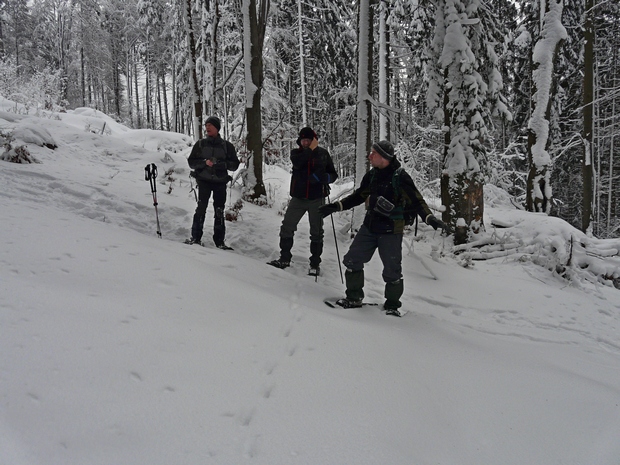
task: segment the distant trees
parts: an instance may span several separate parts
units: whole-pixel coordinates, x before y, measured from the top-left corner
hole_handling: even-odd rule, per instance
[[[430,190],[440,193],[444,219],[458,229],[457,242],[466,241],[483,227],[483,185],[494,182],[509,192],[516,207],[558,216],[596,236],[620,236],[619,199],[620,142],[620,4],[601,0],[338,0],[226,0],[0,0],[0,92],[7,97],[47,108],[89,106],[104,111],[131,126],[180,131],[200,138],[205,114],[221,116],[224,135],[235,143],[249,170],[245,179],[247,198],[259,199],[268,189],[262,178],[263,164],[286,162],[300,126],[308,124],[318,131],[322,144],[329,146],[342,178],[364,175],[370,141],[386,137],[398,148],[400,158]]]

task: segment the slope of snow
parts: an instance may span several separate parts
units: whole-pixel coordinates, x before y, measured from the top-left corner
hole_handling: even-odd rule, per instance
[[[0,218],[2,246],[0,256],[0,464],[293,464],[617,464],[620,456],[620,293],[607,287],[576,287],[529,262],[495,258],[464,269],[452,256],[447,241],[423,224],[417,238],[406,235],[404,269],[406,292],[403,301],[409,313],[401,319],[384,316],[376,306],[351,311],[327,308],[321,300],[343,294],[331,220],[327,220],[323,273],[316,282],[305,274],[309,247],[307,219],[302,220],[296,238],[292,268],[281,271],[264,264],[278,255],[279,210],[287,197],[289,173],[279,167],[266,166],[265,179],[273,209],[244,204],[239,221],[227,224],[227,240],[234,252],[216,250],[210,242],[213,209],[209,206],[204,248],[181,244],[188,235],[194,207],[186,160],[191,143],[186,136],[150,131],[132,131],[84,109],[54,118],[31,118],[55,139],[57,150],[27,145],[41,164],[21,165],[0,162]],[[555,234],[536,216],[489,206],[489,219],[519,225],[519,234]],[[366,293],[369,300],[382,299],[381,263],[376,256],[366,269]],[[163,239],[157,238],[153,199],[143,168],[150,163],[158,164],[158,210]],[[348,213],[333,215],[341,258],[351,241],[345,233]],[[105,121],[111,132],[90,131],[96,120]],[[239,185],[230,190],[229,205],[239,198]],[[439,277],[434,279],[416,255]],[[351,185],[336,186],[333,196]],[[2,127],[18,124],[4,119]]]

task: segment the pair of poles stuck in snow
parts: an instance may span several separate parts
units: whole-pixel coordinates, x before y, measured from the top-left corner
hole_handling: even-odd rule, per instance
[[[158,237],[162,238],[158,213],[157,191],[156,189],[157,167],[155,163],[145,165],[145,180],[149,181],[153,198],[153,204],[155,209],[157,226],[157,233]],[[431,275],[437,281],[437,276],[423,259],[414,252],[412,242],[408,243],[409,253],[421,262],[424,267]],[[333,217],[330,216],[331,220],[333,233],[340,273],[342,283],[344,283],[343,275],[335,227]],[[328,195],[328,202],[331,202]],[[318,274],[316,278],[318,279]]]
[[[156,217],[157,225],[157,234],[159,238],[162,238],[159,219],[158,214],[158,207],[156,185],[157,171],[157,167],[155,163],[151,163],[146,165],[145,170],[145,180],[149,181],[153,198],[153,204],[155,208]]]

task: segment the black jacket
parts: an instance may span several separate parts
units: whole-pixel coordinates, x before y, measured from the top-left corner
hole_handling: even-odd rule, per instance
[[[395,171],[400,167],[400,162],[395,159],[385,169],[372,168],[363,178],[359,188],[340,202],[342,210],[346,210],[366,202],[367,211],[364,220],[364,224],[372,233],[383,234],[393,233],[398,234],[403,233],[405,223],[402,212],[405,205],[412,210],[425,221],[432,213],[409,174],[402,170],[399,175],[398,188],[399,192],[395,192],[393,179]],[[381,208],[377,208],[377,200],[381,196],[395,206],[390,214],[380,213]]]
[[[240,164],[233,144],[223,139],[219,136],[213,137],[208,136],[195,143],[188,158],[189,167],[194,170],[194,174],[197,180],[215,183],[226,183],[231,179],[227,171],[235,171]],[[210,158],[214,164],[211,168],[204,163]]]
[[[328,184],[333,183],[338,177],[331,158],[328,151],[321,147],[317,147],[313,150],[309,148],[305,148],[299,147],[291,151],[290,157],[293,167],[290,188],[290,195],[295,198],[313,200],[326,197],[329,192],[329,188]]]

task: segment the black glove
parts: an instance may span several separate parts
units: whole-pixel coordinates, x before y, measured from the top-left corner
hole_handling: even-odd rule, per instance
[[[432,215],[427,218],[426,223],[432,227],[436,230],[441,227],[442,231],[442,232],[449,233],[449,229],[447,225],[442,221],[435,217],[435,216]]]
[[[336,211],[340,211],[339,204],[335,203],[329,203],[331,204],[326,204],[319,207],[319,212],[322,216],[324,218],[336,212]]]

